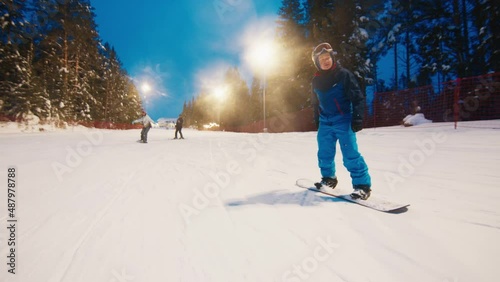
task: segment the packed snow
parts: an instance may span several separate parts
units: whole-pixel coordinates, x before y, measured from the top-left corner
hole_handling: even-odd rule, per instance
[[[406,126],[410,126],[419,125],[427,123],[432,123],[432,120],[429,120],[425,118],[424,114],[420,113],[415,114],[407,115],[403,120],[403,125]]]
[[[404,281],[427,282],[498,281],[498,261],[500,257],[500,121],[462,123],[455,131],[451,123],[432,123],[409,127],[400,126],[363,130],[357,134],[360,150],[369,166],[373,184],[373,196],[411,205],[406,212],[397,214],[384,213],[297,187],[294,182],[299,178],[320,179],[316,156],[316,132],[251,134],[207,131],[184,130],[185,140],[172,140],[175,131],[155,127],[149,132],[148,144],[137,143],[141,130],[112,131],[77,127],[64,130],[27,130],[11,124],[0,124],[0,145],[3,186],[0,204],[0,281],[46,282],[67,282],[248,281],[258,281],[399,282]],[[350,178],[337,155],[339,190],[350,192]],[[7,195],[8,167],[16,168],[15,195]],[[6,197],[15,200],[14,218],[9,217]],[[15,218],[15,233],[8,228]]]

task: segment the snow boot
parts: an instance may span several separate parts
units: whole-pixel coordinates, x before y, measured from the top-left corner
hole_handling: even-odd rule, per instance
[[[349,196],[354,199],[358,199],[365,200],[369,198],[371,193],[371,190],[369,185],[354,185],[354,192]]]
[[[322,186],[327,186],[333,189],[335,188],[338,182],[337,178],[335,177],[322,177],[322,180],[319,182],[315,183],[315,185],[319,190],[321,187]]]

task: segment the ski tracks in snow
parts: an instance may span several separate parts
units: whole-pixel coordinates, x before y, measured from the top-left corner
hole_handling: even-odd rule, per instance
[[[60,270],[54,274],[54,276],[50,278],[49,282],[55,282],[66,281],[65,277],[73,262],[75,257],[82,246],[86,241],[95,228],[103,219],[119,198],[120,199],[129,196],[126,192],[127,189],[134,189],[130,184],[141,170],[146,169],[159,160],[159,155],[158,157],[146,160],[139,164],[137,169],[129,170],[127,174],[123,178],[111,181],[102,186],[98,185],[98,189],[105,187],[115,187],[114,191],[114,195],[95,215],[92,221],[89,223],[87,228],[79,238],[75,245],[65,252],[60,264],[56,269]],[[91,192],[98,192],[97,189]]]

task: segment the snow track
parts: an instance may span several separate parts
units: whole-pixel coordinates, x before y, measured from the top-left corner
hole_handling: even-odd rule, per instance
[[[358,135],[360,149],[368,163],[374,184],[373,191],[382,197],[412,204],[407,212],[400,214],[385,214],[295,187],[297,178],[318,178],[315,133],[249,134],[185,131],[186,140],[172,140],[173,131],[154,129],[150,131],[148,144],[137,143],[139,130],[121,131],[91,130],[31,133],[0,133],[0,145],[2,177],[6,180],[6,167],[14,164],[18,170],[17,215],[17,275],[12,275],[0,267],[0,281],[48,282],[245,281],[326,281],[351,282],[374,281],[427,281],[432,282],[495,281],[498,255],[500,251],[500,192],[497,188],[500,178],[500,130],[476,128],[472,126],[454,131],[451,126],[429,124],[407,128],[397,127],[362,130]],[[7,208],[4,200],[0,202],[0,263],[5,266],[9,249],[7,243]],[[350,177],[337,156],[337,168],[340,188],[350,188]]]

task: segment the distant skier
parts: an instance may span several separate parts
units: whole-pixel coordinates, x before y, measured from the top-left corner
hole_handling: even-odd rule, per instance
[[[138,123],[142,123],[143,125],[143,127],[141,131],[141,138],[140,142],[145,143],[147,143],[147,136],[150,129],[154,123],[154,121],[149,117],[145,111],[142,112],[142,117],[132,122],[133,124]]]
[[[312,82],[312,101],[315,115],[315,120],[319,127],[317,135],[318,148],[317,157],[322,179],[318,184],[325,185],[335,188],[338,182],[336,175],[334,158],[336,153],[336,145],[338,140],[343,157],[343,164],[350,173],[354,190],[350,197],[357,199],[361,198],[365,200],[371,195],[371,181],[367,165],[359,152],[355,132],[362,130],[365,101],[365,96],[362,92],[354,75],[350,71],[336,64],[333,49],[329,43],[321,43],[312,51],[312,59],[317,70]]]
[[[173,139],[178,139],[177,134],[178,132],[180,135],[180,139],[184,139],[183,136],[182,132],[183,122],[183,118],[180,114],[176,122],[175,127],[176,129],[175,134],[175,138]]]

